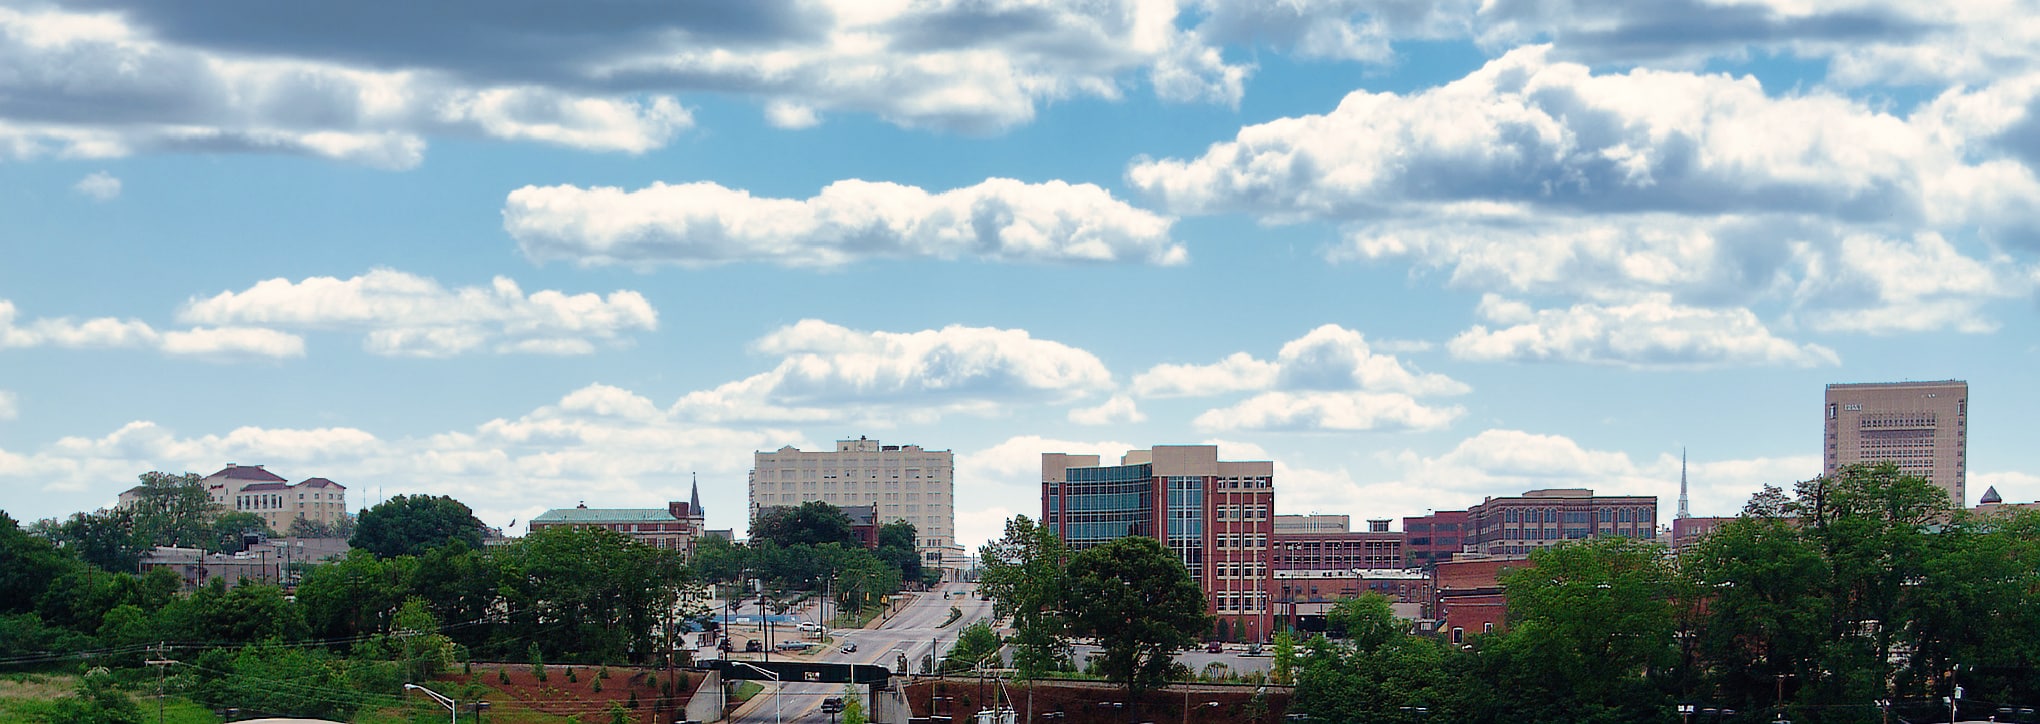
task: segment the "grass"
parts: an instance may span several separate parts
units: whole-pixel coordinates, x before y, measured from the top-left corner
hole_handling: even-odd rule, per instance
[[[747,680],[738,682],[736,689],[733,696],[734,700],[741,702],[747,701],[754,696],[764,690],[764,686],[756,682]]]
[[[963,614],[959,607],[952,606],[947,617],[937,628],[945,627],[961,618]]]
[[[839,629],[862,629],[883,612],[883,607],[872,607],[861,611],[853,609],[848,612],[838,612],[830,626]]]
[[[77,681],[77,676],[57,674],[13,674],[0,677],[0,722],[49,721],[58,699],[71,696]],[[171,695],[163,699],[160,720],[165,724],[217,724],[222,720],[209,709],[180,696]],[[152,686],[148,691],[129,691],[143,713],[145,722],[158,722],[158,707]]]

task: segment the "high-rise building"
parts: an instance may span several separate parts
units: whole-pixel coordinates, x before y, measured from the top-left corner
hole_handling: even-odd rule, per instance
[[[1966,448],[1967,382],[1958,380],[1926,382],[1831,384],[1826,387],[1824,458],[1824,473],[1833,474],[1843,466],[1860,463],[1894,462],[1903,474],[1918,476],[1948,492],[1956,506],[1966,506]]]
[[[749,510],[752,521],[763,508],[820,501],[841,507],[875,505],[880,525],[902,520],[915,525],[924,566],[941,569],[949,576],[963,568],[963,549],[955,544],[953,454],[949,451],[928,451],[917,445],[882,445],[880,441],[863,438],[838,441],[834,451],[802,451],[789,445],[772,452],[756,452],[749,480]]]
[[[1098,455],[1043,454],[1042,521],[1076,550],[1090,548],[1131,534],[1155,538],[1178,556],[1207,596],[1207,610],[1218,619],[1217,637],[1229,638],[1236,633],[1254,641],[1265,640],[1273,631],[1271,543],[1273,539],[1273,463],[1268,461],[1242,462],[1220,461],[1215,445],[1166,446],[1127,452],[1116,466],[1102,466]]]

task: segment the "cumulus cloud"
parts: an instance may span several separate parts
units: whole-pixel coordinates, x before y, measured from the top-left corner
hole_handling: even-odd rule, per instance
[[[1055,181],[1037,184],[994,178],[973,186],[934,193],[913,186],[857,180],[836,181],[808,200],[763,198],[708,182],[671,185],[659,183],[632,192],[613,187],[527,186],[510,192],[503,212],[505,228],[532,260],[569,260],[584,265],[709,265],[749,260],[792,266],[836,266],[867,258],[975,258],[997,261],[1046,262],[1134,262],[1167,265],[1185,262],[1188,253],[1168,236],[1172,220],[1122,203],[1099,186]]]
[[[705,421],[881,419],[886,415],[911,414],[933,416],[955,411],[996,412],[997,406],[1023,400],[1069,400],[1112,387],[1111,374],[1097,357],[1083,350],[1048,340],[1035,339],[1025,330],[955,326],[914,332],[859,331],[817,320],[805,320],[770,333],[753,344],[757,352],[781,358],[772,370],[683,397],[673,409],[684,416]]]
[[[470,427],[414,437],[386,438],[355,428],[237,428],[223,433],[185,434],[149,421],[133,421],[106,435],[65,437],[32,451],[0,451],[0,486],[110,504],[122,481],[148,470],[212,472],[228,461],[259,463],[292,480],[323,476],[349,486],[349,505],[367,507],[375,490],[453,496],[473,506],[484,521],[497,526],[582,500],[617,506],[663,507],[667,500],[685,500],[691,474],[700,474],[705,507],[718,525],[742,527],[746,505],[742,482],[753,451],[806,442],[794,432],[766,428],[746,430],[698,426],[678,421],[639,395],[613,386],[594,383],[521,415],[490,419]]]
[[[272,330],[246,327],[199,327],[186,330],[159,331],[140,320],[101,317],[77,321],[68,317],[40,318],[16,325],[17,312],[11,301],[0,299],[0,349],[46,347],[81,349],[94,348],[135,348],[156,349],[166,354],[210,358],[223,360],[250,357],[282,358],[304,356],[304,343],[300,337]]]
[[[1663,295],[1653,295],[1624,304],[1577,304],[1568,308],[1534,310],[1524,303],[1488,294],[1480,304],[1480,316],[1496,326],[1476,325],[1453,339],[1448,347],[1456,358],[1480,361],[1562,361],[1646,368],[1686,369],[1731,366],[1785,365],[1806,367],[1839,364],[1839,357],[1829,348],[1777,338],[1748,309],[1717,310],[1676,305]]]
[[[1205,365],[1162,364],[1134,377],[1133,391],[1144,396],[1205,396],[1235,392],[1273,389],[1296,390],[1364,390],[1398,392],[1416,395],[1455,395],[1471,390],[1466,385],[1441,374],[1413,372],[1394,356],[1375,352],[1361,333],[1328,323],[1284,344],[1273,361],[1259,360],[1244,352],[1234,353],[1216,363]]]
[[[1837,253],[1814,258],[1795,292],[1795,301],[1804,311],[1799,318],[1813,328],[1829,331],[1880,332],[1947,330],[1975,333],[1995,331],[1999,325],[1980,310],[1984,303],[1993,299],[2031,296],[2038,281],[2030,268],[2023,269],[2005,256],[1985,261],[1964,255],[1938,233],[1921,232],[1908,239],[1890,239],[1868,234],[1853,235],[1841,240]]]
[[[1409,395],[1393,393],[1349,392],[1317,392],[1297,393],[1276,391],[1261,393],[1233,405],[1206,411],[1194,419],[1193,424],[1199,430],[1216,432],[1246,430],[1292,431],[1400,431],[1433,430],[1445,427],[1465,412],[1461,406],[1436,407],[1424,404]]]
[[[1213,44],[1274,47],[1304,57],[1383,63],[1393,61],[1392,41],[1441,38],[1467,35],[1477,4],[1471,0],[1448,0],[1413,2],[1405,0],[1317,0],[1251,3],[1204,0],[1195,4],[1202,15],[1195,32]]]
[[[122,183],[120,179],[100,170],[88,175],[76,183],[72,188],[78,193],[99,202],[105,202],[113,200],[120,196],[122,189]]]
[[[1135,423],[1145,421],[1148,417],[1139,411],[1133,399],[1124,395],[1115,395],[1100,405],[1089,407],[1072,409],[1067,416],[1071,422],[1084,425],[1103,425],[1123,423]]]
[[[57,8],[0,8],[0,60],[16,71],[0,81],[0,91],[17,100],[0,119],[0,155],[106,157],[151,151],[222,151],[301,154],[394,169],[417,166],[431,136],[476,137],[634,154],[662,146],[694,122],[676,94],[724,92],[765,102],[772,123],[789,129],[812,125],[824,111],[871,113],[898,125],[975,133],[995,132],[1031,120],[1039,104],[1074,97],[1117,99],[1144,73],[1163,98],[1237,103],[1249,67],[1228,62],[1197,33],[1178,27],[1176,3],[1127,0],[1068,6],[1015,1],[902,3],[767,1],[713,9],[660,5],[584,9],[568,19],[555,12],[474,2],[445,3],[429,9],[356,6],[344,14],[321,9],[190,6],[116,0],[93,0]]]
[[[1426,490],[1427,507],[1462,508],[1489,496],[1517,495],[1529,490],[1548,488],[1587,488],[1604,495],[1648,495],[1658,497],[1661,522],[1668,523],[1677,501],[1680,460],[1671,450],[1638,461],[1626,452],[1591,449],[1566,436],[1505,429],[1489,429],[1461,441],[1446,453],[1430,456],[1407,450],[1383,457],[1382,463],[1396,471],[1390,485]],[[1819,455],[1722,460],[1693,459],[1688,465],[1690,496],[1695,515],[1732,515],[1765,484],[1788,487],[1794,482],[1819,475]]]
[[[629,331],[657,329],[657,313],[643,296],[633,291],[617,291],[605,296],[592,293],[569,294],[549,289],[526,294],[513,280],[498,276],[489,286],[448,289],[431,279],[386,268],[351,278],[310,277],[296,283],[284,278],[265,280],[239,292],[228,291],[188,302],[179,314],[183,321],[200,324],[246,324],[314,329],[357,329],[366,333],[365,348],[378,354],[442,357],[483,349],[504,353],[585,354],[594,351],[596,343],[625,344]]]
[[[1474,201],[1564,214],[1662,212],[1694,214],[1778,212],[1819,214],[1840,219],[1890,221],[1937,219],[1977,208],[1942,192],[1976,172],[1990,174],[2013,193],[2030,199],[2038,188],[2031,172],[1971,162],[1950,139],[1936,137],[1926,128],[1832,93],[1769,97],[1754,78],[1639,69],[1620,74],[1595,74],[1583,65],[1553,60],[1548,46],[1514,49],[1463,79],[1410,95],[1356,91],[1327,114],[1282,119],[1241,129],[1235,140],[1214,144],[1198,159],[1137,160],[1127,171],[1132,185],[1180,213],[1249,211],[1273,220],[1312,218],[1358,219]]]
[[[112,157],[147,151],[289,153],[402,170],[419,164],[429,134],[543,142],[588,150],[640,152],[660,146],[693,122],[671,96],[630,94],[598,89],[565,89],[511,79],[462,77],[439,68],[356,62],[357,58],[309,57],[280,48],[267,53],[230,52],[169,39],[158,21],[188,20],[204,11],[193,9],[151,17],[141,7],[125,12],[77,12],[53,9],[0,9],[0,59],[17,72],[0,81],[0,90],[18,100],[0,120],[0,153],[14,157]]]

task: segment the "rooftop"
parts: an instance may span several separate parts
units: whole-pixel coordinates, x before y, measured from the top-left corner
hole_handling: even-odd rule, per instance
[[[207,477],[212,478],[227,478],[245,480],[253,480],[267,482],[287,482],[286,479],[269,472],[262,465],[244,466],[229,462],[225,468]]]
[[[550,510],[530,520],[533,524],[556,523],[618,523],[641,522],[674,522],[678,521],[665,509],[608,509],[577,507]]]

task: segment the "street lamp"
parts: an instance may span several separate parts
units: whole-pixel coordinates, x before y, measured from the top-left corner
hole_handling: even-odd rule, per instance
[[[783,722],[781,704],[781,693],[783,689],[783,682],[778,674],[742,661],[730,661],[730,663],[748,668],[770,677],[775,683],[774,701],[775,715],[775,722]]]
[[[431,698],[441,705],[449,709],[451,715],[450,722],[457,724],[457,705],[454,700],[422,686],[408,683],[403,685],[403,689],[419,691]]]

